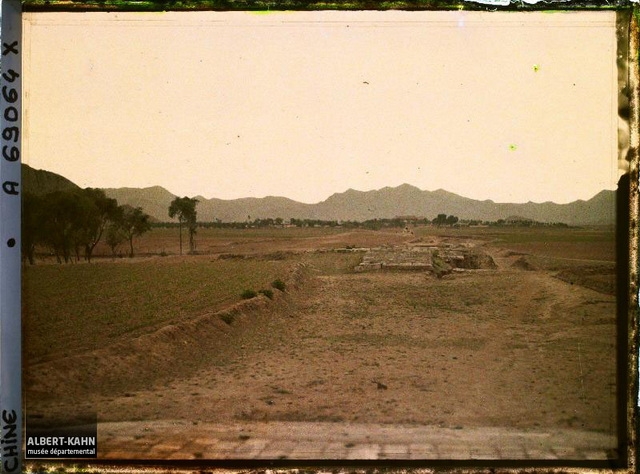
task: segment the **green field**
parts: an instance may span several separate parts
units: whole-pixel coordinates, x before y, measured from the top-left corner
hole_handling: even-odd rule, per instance
[[[276,260],[257,258],[220,260],[199,256],[178,258],[155,258],[130,261],[126,259],[95,264],[43,265],[24,266],[23,273],[24,356],[32,363],[96,349],[125,337],[133,337],[150,332],[166,324],[190,319],[219,310],[241,300],[241,293],[246,289],[271,289],[271,282],[277,279],[286,280],[295,263],[293,256]],[[332,273],[346,271],[356,265],[360,256],[323,253],[306,255],[295,259],[310,264],[316,273]]]
[[[154,259],[132,263],[104,263],[97,265],[45,265],[26,268],[24,274],[23,298],[25,302],[25,355],[29,358],[47,358],[55,353],[96,349],[97,345],[116,340],[125,334],[131,336],[152,330],[165,322],[194,317],[204,312],[218,309],[239,300],[243,289],[270,288],[270,281],[287,276],[287,263],[283,261],[214,261],[195,259],[189,261],[173,259]]]

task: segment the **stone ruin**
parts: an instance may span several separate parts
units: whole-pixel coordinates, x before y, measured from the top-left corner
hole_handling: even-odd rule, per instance
[[[456,271],[462,271],[472,269],[492,269],[497,267],[491,256],[468,244],[418,245],[398,247],[381,247],[368,249],[365,253],[361,262],[353,269],[357,272],[378,271],[427,271],[432,272],[439,276]]]

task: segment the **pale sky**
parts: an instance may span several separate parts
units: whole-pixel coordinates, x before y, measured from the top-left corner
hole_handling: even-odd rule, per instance
[[[24,163],[61,174],[83,187],[141,187],[160,185],[175,194],[227,199],[276,195],[314,204],[349,188],[367,190],[408,183],[425,190],[445,189],[463,196],[500,202],[553,201],[560,203],[589,198],[603,189],[614,189],[617,178],[617,93],[615,12],[545,13],[411,12],[330,12],[240,13],[25,13],[25,128]]]

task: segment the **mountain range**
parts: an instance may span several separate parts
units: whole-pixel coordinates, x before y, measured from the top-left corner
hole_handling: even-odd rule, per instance
[[[29,192],[33,194],[42,195],[55,191],[65,191],[69,190],[80,189],[80,187],[61,175],[44,170],[37,170],[27,165],[23,164],[21,166],[22,182],[23,188],[25,192]]]
[[[491,221],[516,216],[541,222],[561,222],[571,225],[615,224],[615,191],[603,190],[587,201],[579,200],[564,205],[551,202],[537,203],[497,203],[490,200],[481,201],[468,198],[440,189],[435,191],[425,191],[406,183],[396,187],[386,187],[378,190],[366,191],[349,190],[331,195],[324,201],[314,204],[301,203],[284,197],[244,198],[228,200],[195,196],[199,201],[197,208],[198,220],[204,222],[218,220],[225,222],[242,222],[258,218],[309,219],[347,221],[361,221],[377,218],[392,218],[400,216],[411,216],[433,218],[440,214],[456,215],[461,219]],[[146,213],[161,222],[169,222],[168,209],[170,203],[176,196],[159,185],[145,188],[103,188],[107,196],[117,199],[118,203],[142,208]],[[65,178],[46,171],[35,170],[23,164],[23,182],[26,191],[42,185],[49,188],[56,182],[64,186],[76,186]]]

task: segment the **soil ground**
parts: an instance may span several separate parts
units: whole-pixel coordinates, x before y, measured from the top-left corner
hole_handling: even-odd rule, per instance
[[[205,324],[206,314],[190,326],[181,320],[157,331],[173,334],[169,340],[159,337],[124,339],[118,345],[26,366],[27,416],[34,420],[62,419],[72,413],[97,412],[99,423],[145,422],[146,426],[167,422],[249,427],[266,423],[318,423],[432,427],[448,430],[516,429],[526,433],[571,430],[615,436],[615,325],[616,303],[613,289],[614,272],[609,245],[602,252],[566,251],[561,256],[545,254],[545,245],[503,242],[481,236],[429,236],[435,244],[462,242],[480,248],[494,259],[497,269],[458,272],[440,279],[426,272],[375,272],[329,271],[306,264],[297,252],[350,245],[402,245],[417,236],[373,232],[312,237],[274,245],[249,241],[234,245],[235,254],[253,254],[275,249],[284,252],[295,270],[293,283],[273,300],[262,297],[242,308],[233,323]],[[135,358],[121,347],[134,347]]]

